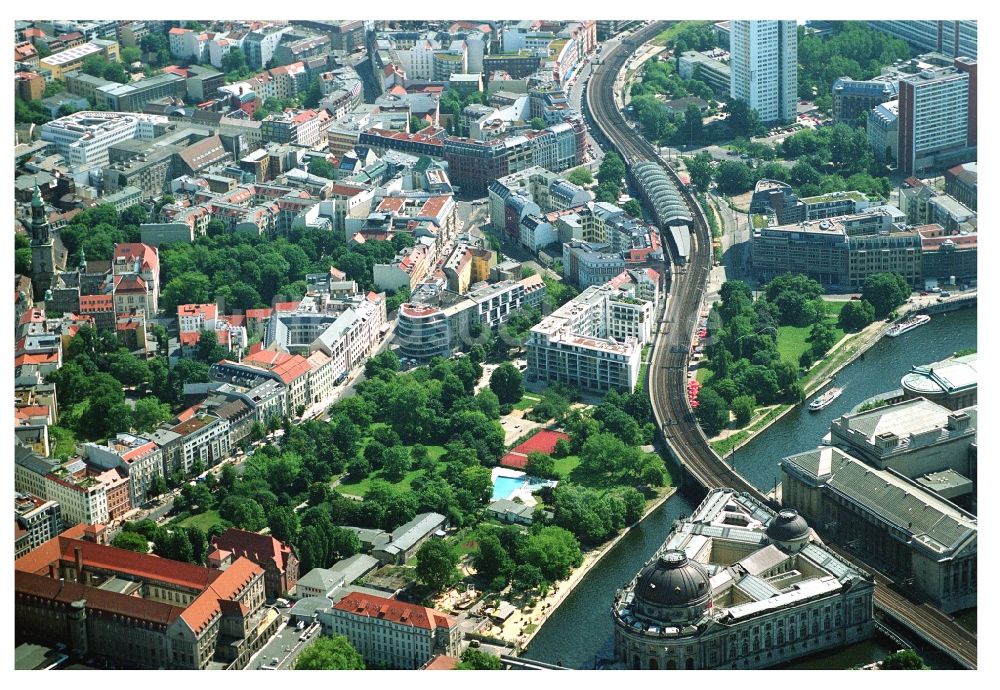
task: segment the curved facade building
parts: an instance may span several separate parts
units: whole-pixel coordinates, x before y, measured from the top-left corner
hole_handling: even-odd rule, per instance
[[[786,509],[777,514],[748,495],[728,489],[714,489],[688,519],[677,523],[664,544],[629,585],[619,592],[612,607],[617,665],[632,669],[732,669],[765,668],[826,649],[839,647],[871,636],[874,584],[870,576],[829,552],[798,512]]]
[[[396,338],[399,345],[399,356],[425,361],[435,356],[448,357],[451,353],[449,324],[445,310],[431,305],[408,303],[400,306],[396,328]]]
[[[955,357],[931,364],[912,367],[911,371],[902,377],[901,382],[904,401],[922,397],[952,410],[957,410],[977,404],[978,374],[976,352],[962,357]]]

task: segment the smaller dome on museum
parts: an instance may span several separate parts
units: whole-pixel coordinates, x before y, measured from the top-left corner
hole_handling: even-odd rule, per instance
[[[709,577],[702,565],[688,559],[683,551],[669,551],[644,568],[638,578],[635,591],[638,598],[649,604],[660,607],[688,607],[706,601],[711,592]]]
[[[809,527],[804,518],[794,509],[782,509],[774,518],[768,526],[765,533],[772,541],[781,542],[795,542],[809,539]]]

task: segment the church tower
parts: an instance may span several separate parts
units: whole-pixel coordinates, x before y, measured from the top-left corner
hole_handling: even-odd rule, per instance
[[[42,199],[39,187],[36,185],[32,198],[31,205],[30,243],[32,255],[32,284],[35,300],[42,300],[54,281],[55,269],[55,258],[54,243],[51,236],[44,203]]]

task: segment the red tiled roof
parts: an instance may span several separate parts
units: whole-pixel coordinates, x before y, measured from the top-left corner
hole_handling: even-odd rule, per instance
[[[135,292],[145,294],[147,290],[145,282],[139,275],[133,274],[128,274],[124,275],[120,275],[115,278],[115,292]]]
[[[81,539],[86,526],[82,523],[49,540],[15,561],[15,570],[39,574],[47,572],[49,565],[61,561],[68,564],[75,562],[75,549],[79,548],[84,565],[195,589],[203,590],[219,577],[220,573],[204,567],[94,543]]]
[[[20,355],[15,358],[15,367],[27,364],[32,364],[36,365],[57,363],[59,354],[57,352],[53,353],[25,353]]]
[[[193,600],[180,616],[198,636],[216,616],[222,614],[220,600],[232,600],[244,590],[262,571],[259,566],[244,558],[239,558],[225,571],[211,571],[219,574],[203,593]]]
[[[294,312],[298,307],[301,301],[295,301],[291,302],[284,302],[276,303],[274,308],[275,312]]]
[[[135,259],[139,259],[141,267],[152,269],[155,275],[159,270],[159,261],[156,249],[142,243],[123,243],[115,245],[114,254],[114,260],[123,259],[127,262],[131,262]]]
[[[432,216],[436,217],[451,199],[451,197],[445,196],[436,196],[428,198],[421,209],[421,215]]]
[[[31,308],[26,310],[20,319],[19,325],[25,325],[31,323],[43,323],[46,319],[45,314],[45,310],[41,308]]]
[[[460,660],[459,658],[443,655],[438,655],[433,658],[429,664],[424,667],[424,670],[455,670]]]
[[[191,317],[200,316],[205,319],[215,319],[217,316],[218,308],[216,304],[212,303],[204,304],[189,304],[179,305],[177,309],[178,319],[183,316],[189,316]]]
[[[60,603],[67,607],[77,601],[86,600],[86,608],[91,611],[99,611],[117,616],[128,617],[166,627],[182,614],[182,608],[148,599],[123,594],[85,585],[69,580],[64,581],[25,571],[15,571],[15,593],[26,595]]]
[[[274,311],[270,308],[262,308],[260,309],[249,309],[245,312],[247,319],[255,319],[262,320],[270,318]]]
[[[200,340],[200,331],[188,331],[179,333],[179,340],[182,346],[194,347]]]
[[[291,548],[273,537],[230,527],[226,532],[213,538],[212,545],[219,549],[225,550],[239,556],[243,556],[260,565],[271,560],[280,571],[285,571],[287,557],[291,555]]]
[[[333,608],[359,617],[380,619],[433,631],[437,627],[449,628],[456,624],[455,620],[440,612],[424,607],[395,600],[357,592],[351,592],[337,603]]]

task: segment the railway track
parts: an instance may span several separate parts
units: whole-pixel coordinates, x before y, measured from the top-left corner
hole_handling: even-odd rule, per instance
[[[730,487],[743,491],[770,505],[774,503],[716,454],[698,425],[688,402],[686,389],[690,350],[706,290],[713,256],[710,231],[704,212],[671,167],[660,157],[659,152],[626,122],[615,100],[615,82],[622,67],[635,50],[669,26],[669,22],[654,22],[638,31],[616,48],[603,56],[603,61],[586,86],[584,108],[593,135],[600,140],[603,147],[616,150],[623,159],[630,176],[633,165],[643,161],[657,162],[665,169],[687,204],[693,220],[690,257],[686,271],[673,276],[664,316],[660,322],[649,370],[648,388],[654,415],[670,453],[692,480],[704,488]],[[947,615],[928,605],[915,603],[894,589],[890,578],[878,572],[875,576],[875,606],[881,613],[904,625],[922,639],[944,652],[965,668],[977,668],[976,636]],[[858,563],[859,567],[871,572],[870,566]]]

